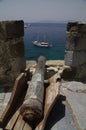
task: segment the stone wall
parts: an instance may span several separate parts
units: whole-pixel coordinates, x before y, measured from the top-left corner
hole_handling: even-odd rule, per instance
[[[24,58],[24,43],[23,39],[24,33],[24,23],[21,19],[21,21],[0,21],[0,83],[5,82],[11,82],[11,81],[13,82],[18,75],[19,73],[23,71],[26,65],[26,62]]]
[[[66,43],[65,58],[65,63],[66,65],[71,67],[76,70],[75,78],[82,78],[86,77],[86,23],[82,23],[76,22],[74,23],[68,23],[67,27],[66,38]]]

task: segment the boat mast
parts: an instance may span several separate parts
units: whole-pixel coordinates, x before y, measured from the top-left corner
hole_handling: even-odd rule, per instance
[[[39,41],[39,33],[37,33],[37,41]]]

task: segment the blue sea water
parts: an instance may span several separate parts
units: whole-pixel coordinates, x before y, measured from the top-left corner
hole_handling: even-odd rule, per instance
[[[27,27],[29,28],[24,28],[24,40],[25,52],[25,56],[26,60],[37,60],[40,55],[41,55],[45,56],[47,60],[57,60],[61,59],[60,60],[64,59],[64,54],[66,39],[66,24],[64,23],[31,23],[31,26]],[[45,40],[45,41],[50,43],[48,44],[52,44],[52,47],[46,48],[38,47],[34,45],[33,44],[32,42],[36,40],[37,40],[38,35],[39,36],[39,40],[41,41]]]

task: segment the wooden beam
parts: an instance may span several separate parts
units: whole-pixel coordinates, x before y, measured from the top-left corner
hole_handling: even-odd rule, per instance
[[[21,100],[21,98],[23,94],[23,93],[25,90],[27,86],[28,77],[29,73],[29,69],[26,69],[24,73],[22,73],[16,78],[12,92],[10,99],[3,113],[2,114],[1,118],[0,119],[0,123],[1,127],[5,127],[6,125],[9,121],[9,120],[12,116],[15,111],[14,111],[16,108],[19,102],[17,101]]]
[[[19,110],[17,110],[10,120],[5,128],[5,130],[12,130],[17,121],[19,114]]]
[[[25,124],[24,120],[23,120],[21,115],[19,115],[18,119],[13,129],[14,130],[23,130]]]
[[[32,128],[28,125],[30,124],[25,123],[23,130],[32,130]]]
[[[39,123],[35,130],[44,130],[47,119],[53,107],[59,96],[60,92],[60,86],[61,84],[58,73],[56,74],[52,77],[49,79],[50,83],[50,84],[46,89],[45,97],[44,112],[44,116],[43,120]],[[59,78],[59,82],[58,80]]]

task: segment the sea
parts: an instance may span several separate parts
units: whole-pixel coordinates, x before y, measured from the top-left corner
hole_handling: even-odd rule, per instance
[[[25,59],[28,60],[37,60],[40,55],[45,56],[47,60],[63,60],[64,58],[65,49],[66,39],[66,28],[67,24],[65,23],[29,23],[31,24],[25,23],[28,24],[28,27],[24,28],[24,41],[25,55]],[[33,40],[34,41],[38,40],[39,38],[39,41],[44,41],[50,43],[48,44],[52,44],[52,46],[47,48],[43,47],[38,47],[33,44]]]

